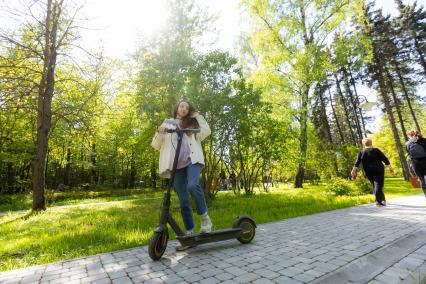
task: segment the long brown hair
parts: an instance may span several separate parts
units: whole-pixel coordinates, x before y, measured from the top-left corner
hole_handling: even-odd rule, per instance
[[[189,107],[188,113],[186,116],[182,118],[181,127],[184,128],[199,128],[199,126],[198,121],[190,116],[193,112],[196,112],[196,110],[194,106],[187,100],[185,99],[181,99],[176,105],[174,109],[173,116],[176,120],[179,106],[182,102],[183,102],[187,103]]]
[[[418,139],[424,138],[423,137],[419,131],[417,130],[411,130],[407,132],[407,135],[410,137]]]

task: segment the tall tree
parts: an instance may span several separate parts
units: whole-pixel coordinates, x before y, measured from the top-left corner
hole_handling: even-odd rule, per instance
[[[49,136],[55,123],[51,117],[62,117],[63,115],[52,110],[52,103],[55,96],[58,92],[58,82],[66,82],[65,77],[58,80],[57,75],[58,58],[59,54],[65,55],[69,53],[68,47],[75,41],[77,29],[75,18],[81,7],[72,8],[63,0],[48,0],[46,1],[31,1],[21,3],[26,11],[19,13],[28,16],[17,20],[23,24],[21,30],[17,32],[9,32],[1,31],[0,40],[6,45],[22,52],[22,64],[1,66],[8,70],[15,70],[23,68],[30,72],[32,76],[26,78],[18,77],[14,78],[16,86],[23,82],[29,82],[28,78],[38,78],[35,80],[31,80],[30,89],[36,93],[37,100],[36,107],[35,147],[32,165],[33,210],[44,210],[46,207],[44,195]],[[15,15],[12,10],[10,15]]]
[[[253,50],[261,56],[259,72],[279,77],[282,82],[280,86],[283,92],[290,95],[293,99],[293,104],[297,104],[297,118],[299,126],[298,136],[299,146],[298,164],[294,182],[294,187],[301,188],[303,183],[308,143],[308,118],[309,108],[314,89],[316,84],[325,80],[325,73],[327,69],[329,60],[323,44],[331,33],[337,29],[342,23],[345,14],[355,6],[360,4],[356,1],[351,4],[347,1],[315,1],[293,0],[246,0],[242,2],[248,7],[254,21],[254,30],[251,37],[254,45]],[[273,90],[279,86],[268,86]]]
[[[407,36],[411,38],[412,44],[414,51],[417,55],[418,60],[420,65],[423,70],[424,77],[426,74],[426,15],[426,11],[423,6],[417,7],[417,2],[415,2],[411,5],[407,5],[403,4],[402,0],[395,0],[397,4],[400,13],[399,18],[400,23]]]
[[[370,71],[373,81],[377,83],[378,89],[386,111],[397,149],[403,171],[403,175],[405,179],[409,179],[409,170],[401,140],[392,108],[391,100],[388,94],[391,90],[390,80],[387,76],[386,69],[386,63],[381,59],[386,57],[386,39],[383,38],[384,31],[386,28],[386,21],[382,14],[381,10],[375,11],[371,11],[371,6],[365,8],[365,17],[363,17],[364,22],[361,25],[365,33],[369,35],[371,40],[372,60],[370,66]]]

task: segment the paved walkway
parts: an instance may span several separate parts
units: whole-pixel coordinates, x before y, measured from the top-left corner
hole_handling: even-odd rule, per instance
[[[146,246],[110,253],[101,254],[73,260],[0,273],[0,283],[189,283],[340,283],[370,283],[374,284],[393,283],[421,283],[426,273],[426,199],[421,195],[392,199],[387,207],[377,207],[371,204],[300,217],[259,225],[256,236],[251,244],[243,245],[235,240],[199,246],[184,252],[175,252],[176,241],[171,241],[162,260],[154,263],[149,257]]]

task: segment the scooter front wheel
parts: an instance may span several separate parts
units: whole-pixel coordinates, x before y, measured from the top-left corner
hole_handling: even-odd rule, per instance
[[[237,240],[244,244],[250,243],[254,237],[255,235],[256,225],[254,221],[249,217],[247,216],[242,216],[244,217],[237,218],[234,223],[233,227],[236,228],[240,228],[242,229],[241,236],[237,238]]]
[[[150,240],[148,250],[150,258],[155,261],[160,259],[164,253],[167,247],[167,244],[169,237],[167,230],[163,230],[158,232],[159,231],[154,232],[154,233]]]

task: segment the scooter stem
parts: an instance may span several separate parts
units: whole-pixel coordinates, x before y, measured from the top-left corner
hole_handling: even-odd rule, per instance
[[[171,189],[173,186],[178,160],[181,148],[183,132],[176,132],[177,136],[177,145],[172,169],[171,176],[163,202],[163,207],[160,219],[160,223],[162,224],[166,224],[168,222],[170,214],[169,214],[171,199]]]
[[[173,164],[170,181],[169,180],[168,190],[167,192],[169,196],[169,204],[170,202],[170,193],[171,189],[173,186],[175,175],[176,170],[180,153],[182,141],[183,132],[176,132],[177,136],[177,145],[174,159]]]

